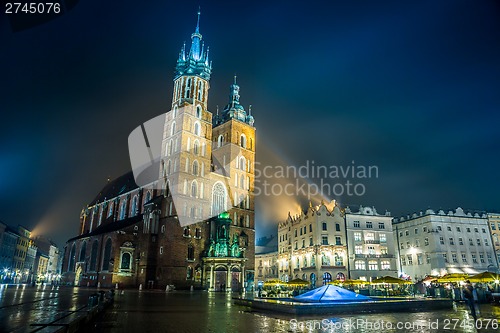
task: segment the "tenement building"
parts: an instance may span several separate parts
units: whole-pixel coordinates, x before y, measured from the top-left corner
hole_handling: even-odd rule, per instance
[[[344,212],[334,200],[328,209],[324,202],[315,208],[311,203],[305,212],[301,211],[299,215],[293,216],[289,213],[288,219],[278,224],[278,274],[280,279],[286,282],[295,278],[299,278],[310,282],[312,286],[324,285],[336,279],[344,280],[347,276],[347,248],[344,218]]]
[[[398,277],[398,267],[395,244],[394,244],[392,228],[392,218],[389,212],[379,215],[374,207],[367,207],[359,206],[359,209],[355,210],[347,206],[345,211],[349,264],[349,279],[359,279],[367,281],[384,276]]]
[[[208,95],[212,65],[200,33],[198,20],[189,51],[184,46],[179,55],[175,69],[171,110],[164,118],[161,157],[157,180],[138,187],[131,172],[108,183],[81,213],[79,235],[69,240],[65,248],[63,269],[65,282],[76,285],[136,287],[141,285],[145,288],[163,288],[172,284],[179,288],[203,288],[215,291],[235,291],[253,287],[255,251],[254,210],[253,188],[254,184],[255,135],[254,119],[240,103],[240,89],[235,80],[230,87],[230,97],[226,107],[214,116],[208,109]]]
[[[402,274],[410,276],[414,281],[429,275],[437,276],[449,273],[462,273],[473,274],[488,270],[496,271],[498,267],[495,258],[495,253],[486,213],[466,212],[460,207],[455,210],[446,212],[442,210],[436,212],[430,209],[404,217],[393,219],[393,229],[396,240]]]

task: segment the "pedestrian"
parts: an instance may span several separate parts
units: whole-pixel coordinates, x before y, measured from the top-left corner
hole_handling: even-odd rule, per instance
[[[466,280],[465,283],[463,291],[463,295],[468,306],[475,321],[477,318],[476,311],[474,302],[474,298],[473,293],[474,293],[474,289],[472,285],[469,280]]]

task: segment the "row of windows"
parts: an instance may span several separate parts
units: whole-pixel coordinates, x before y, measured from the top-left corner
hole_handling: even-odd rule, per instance
[[[364,241],[378,241],[382,243],[383,243],[387,242],[387,238],[385,233],[378,233],[378,239],[379,240],[375,239],[375,234],[372,232],[367,232],[365,233],[364,234]],[[354,241],[363,241],[362,234],[361,232],[355,232],[353,233],[354,239]]]
[[[186,98],[195,98],[200,101],[203,101],[205,93],[205,83],[203,80],[195,78],[188,77],[188,78],[183,77],[181,80],[177,80],[174,87],[174,92],[175,100],[179,100],[181,97]],[[177,109],[174,106],[174,111]],[[191,81],[194,79],[194,83]],[[173,116],[176,116],[175,112]]]
[[[241,134],[239,138],[239,140],[238,144],[243,148],[247,148],[251,150],[253,145],[253,141],[251,137],[249,140],[249,142],[247,142],[247,138],[246,138],[245,134]],[[218,148],[222,147],[227,140],[227,135],[225,136],[221,134],[217,137],[216,146]]]
[[[325,254],[327,253],[322,253],[320,257],[322,266],[332,266],[332,262],[334,266],[344,266],[344,257],[336,252],[332,256]],[[304,268],[311,267],[316,267],[316,256],[311,254],[309,262],[308,257],[304,256],[305,257],[296,257],[292,264],[294,269]],[[289,266],[289,261],[282,261],[284,262],[279,261],[279,270],[288,270]],[[333,258],[333,261],[330,259]]]
[[[356,270],[366,270],[366,261],[360,260],[356,260],[354,264]],[[377,261],[371,260],[369,261],[368,262],[368,270],[379,270],[379,264]],[[391,266],[390,261],[381,261],[380,264],[380,270],[390,270]]]
[[[137,193],[132,199],[129,213],[127,216],[128,201],[126,197],[122,200],[119,208],[118,215],[118,220],[122,220],[128,217],[134,217],[140,213],[139,208],[139,196]],[[96,217],[98,212],[97,225],[100,225],[102,223],[103,215],[105,208],[105,204],[100,206],[94,206],[91,217],[91,229],[95,222]],[[107,210],[106,218],[111,218],[114,212],[115,201],[110,201]],[[152,195],[151,191],[147,191],[144,197],[143,204],[144,204],[151,200]]]
[[[430,264],[431,259],[430,254],[426,253],[424,254],[418,253],[420,254],[416,254],[416,261],[414,261],[414,256],[413,254],[401,255],[401,264],[404,266],[408,265],[410,266],[414,264],[414,262],[418,265],[424,264],[424,255],[425,257],[425,263]],[[467,254],[461,254],[461,262],[464,264],[468,264],[468,259]],[[454,263],[458,263],[459,261],[457,253],[452,253],[451,261]],[[447,253],[443,253],[442,256],[446,264],[450,262]],[[486,254],[488,263],[492,264],[493,262],[492,255],[489,253]],[[479,259],[481,263],[486,263],[485,256],[484,254],[479,254]],[[471,254],[472,263],[478,263],[477,256],[476,254]]]
[[[73,244],[70,251],[68,264],[67,271],[71,272],[75,272],[75,266],[78,258],[79,262],[86,262],[86,254],[87,242],[83,242],[78,257],[76,255],[76,244]],[[108,238],[105,244],[103,251],[101,269],[103,271],[108,271],[110,268],[111,253],[112,247],[111,239]],[[90,256],[90,260],[89,265],[87,271],[96,271],[97,269],[98,242],[96,239],[92,244]]]
[[[365,224],[365,227],[368,229],[373,229],[373,222],[369,221],[368,220]],[[378,229],[385,229],[385,223],[383,222],[379,222],[378,225]],[[355,228],[360,228],[360,221],[353,221],[353,224]]]
[[[375,246],[367,246],[366,249],[367,254],[371,255],[375,255],[377,254],[376,251]],[[355,248],[355,254],[364,254],[363,250],[363,246],[359,245],[356,245]],[[387,247],[380,247],[380,252],[383,256],[384,255],[388,254],[388,250]]]
[[[406,236],[410,236],[410,232],[407,228],[407,230],[399,232],[399,236],[401,237]],[[462,232],[462,228],[460,226],[456,226],[456,231],[458,232]],[[426,233],[430,230],[425,226],[422,228],[424,233]],[[419,233],[419,228],[414,228],[414,233],[415,235]],[[442,231],[442,228],[439,224],[437,227],[437,232]],[[472,229],[470,227],[466,227],[466,232],[470,233]],[[479,228],[475,227],[473,232],[479,233]],[[447,227],[447,231],[452,231],[452,227],[448,225]],[[486,229],[482,227],[481,231],[482,233],[486,233]]]
[[[183,236],[188,238],[192,237],[191,234],[191,230],[189,227],[185,227],[183,231]],[[201,234],[201,229],[199,228],[195,228],[194,238],[200,239],[202,237]],[[165,230],[165,226],[162,226],[162,234]]]

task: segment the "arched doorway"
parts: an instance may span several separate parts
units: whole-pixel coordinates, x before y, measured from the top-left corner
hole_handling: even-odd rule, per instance
[[[332,281],[332,277],[330,273],[326,272],[323,275],[323,285],[325,285]]]
[[[241,287],[241,270],[237,267],[233,267],[231,270],[231,290],[234,291],[239,291]]]
[[[310,280],[312,288],[315,288],[316,286],[316,284],[317,278],[315,273],[311,273],[310,278]]]
[[[225,291],[227,286],[227,268],[224,266],[217,266],[215,269],[214,290],[215,291]]]

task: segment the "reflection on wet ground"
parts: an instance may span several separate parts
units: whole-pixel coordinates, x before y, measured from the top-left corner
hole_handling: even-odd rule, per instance
[[[248,308],[232,304],[230,296],[222,293],[194,292],[139,292],[130,290],[116,296],[114,304],[96,324],[92,331],[107,332],[188,332],[337,332],[444,332],[476,332],[472,319],[463,305],[458,305],[452,310],[415,313],[361,314],[332,317],[324,316],[295,317],[278,314],[252,312]],[[481,332],[499,332],[500,307],[488,305],[480,305],[481,314],[477,324],[482,326]]]
[[[42,286],[14,285],[0,285],[0,332],[10,332],[14,331],[19,332],[28,332],[32,329],[31,324],[42,323],[46,323],[56,319],[87,304],[89,295],[96,292],[96,289],[78,288],[46,285]]]

